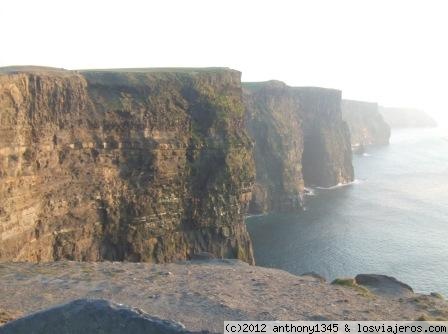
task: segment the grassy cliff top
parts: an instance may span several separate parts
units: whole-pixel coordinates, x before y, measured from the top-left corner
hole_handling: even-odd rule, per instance
[[[249,82],[242,82],[242,86],[247,89],[255,90],[268,87],[275,88],[281,88],[288,87],[294,90],[306,92],[340,92],[340,90],[331,88],[318,87],[314,86],[290,86],[285,83],[281,81],[275,80],[267,80],[269,81]]]
[[[71,72],[71,71],[61,68],[57,68],[41,66],[27,65],[25,66],[14,66],[0,67],[0,74],[21,73],[29,73],[27,72],[34,73],[38,72],[41,73],[67,73]]]
[[[284,82],[276,80],[267,80],[269,81],[250,82],[242,82],[242,85],[244,88],[255,89],[269,86],[276,87],[289,87]]]
[[[364,101],[348,99],[342,99],[341,101],[342,105],[357,107],[361,107],[359,108],[366,107],[373,107],[378,108],[378,103],[376,102]]]
[[[190,67],[192,68],[183,67],[150,68],[122,68],[100,69],[91,69],[69,70],[62,68],[58,68],[28,65],[30,66],[16,66],[0,67],[0,73],[49,73],[47,74],[54,73],[66,74],[75,73],[94,73],[98,72],[119,73],[184,73],[188,74],[200,73],[207,72],[205,73],[238,72],[239,74],[239,71],[224,67]]]

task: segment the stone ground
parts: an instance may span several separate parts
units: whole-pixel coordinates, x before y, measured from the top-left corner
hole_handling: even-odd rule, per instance
[[[35,264],[29,263],[0,263],[0,324],[25,314],[79,298],[102,298],[139,308],[151,315],[180,322],[190,330],[208,330],[221,333],[224,320],[391,320],[448,319],[448,302],[437,297],[416,294],[408,296],[378,296],[357,287],[332,285],[310,276],[296,276],[280,270],[251,266],[237,260],[209,260],[159,265],[144,263],[103,262],[99,263],[73,262],[59,262]]]

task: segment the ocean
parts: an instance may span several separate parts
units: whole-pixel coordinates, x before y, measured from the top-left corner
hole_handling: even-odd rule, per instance
[[[273,214],[247,218],[246,222],[254,245],[256,265],[282,269],[295,274],[315,272],[331,280],[338,277],[352,277],[360,273],[375,273],[393,276],[413,287],[416,292],[439,292],[448,297],[448,131],[438,128],[434,129],[410,129],[393,131],[390,146],[369,149],[365,154],[353,156],[356,179],[352,184],[328,189],[313,189],[314,195],[306,197],[306,211],[294,214]]]

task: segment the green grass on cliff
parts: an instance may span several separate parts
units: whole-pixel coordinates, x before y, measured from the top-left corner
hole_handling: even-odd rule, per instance
[[[236,71],[227,67],[168,67],[160,68],[122,68],[100,69],[81,69],[77,71],[82,72],[120,72],[125,73],[127,72],[132,73],[156,73],[160,72],[179,73],[205,72]]]
[[[200,72],[206,72],[233,71],[237,71],[226,67],[164,67],[156,68],[158,67],[150,68],[152,67],[144,68],[119,68],[97,69],[84,69],[70,70],[62,68],[28,65],[20,65],[18,66],[14,65],[12,66],[0,67],[0,72],[33,72],[37,71],[42,72],[69,72],[73,71],[84,72],[127,72],[134,73],[171,72],[183,73]]]
[[[355,290],[364,296],[371,296],[371,295],[370,291],[366,288],[357,284],[354,278],[335,278],[337,279],[333,280],[331,284],[351,288]]]

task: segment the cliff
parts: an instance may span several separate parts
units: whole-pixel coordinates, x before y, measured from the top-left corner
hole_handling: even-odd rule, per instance
[[[254,148],[254,157],[256,165],[256,183],[253,190],[253,195],[249,210],[252,214],[273,211],[289,211],[301,208],[304,185],[302,170],[303,138],[302,121],[300,114],[299,102],[292,89],[281,82],[272,81],[264,83],[243,83],[243,98],[246,109],[246,123],[248,132],[255,143]]]
[[[422,110],[409,108],[398,108],[384,107],[380,106],[380,112],[387,123],[393,128],[399,128],[422,127],[437,127],[437,122],[433,118]]]
[[[347,122],[350,130],[352,147],[361,147],[379,145],[385,145],[389,144],[390,134],[390,127],[384,120],[379,111],[378,103],[373,103],[349,100],[342,100],[342,105],[341,103],[343,119]]]
[[[340,91],[320,88],[302,88],[290,87],[279,81],[256,83],[243,83],[243,95],[246,108],[246,124],[249,134],[255,143],[254,154],[256,169],[256,182],[250,207],[251,214],[272,211],[288,211],[302,208],[304,185],[322,186],[326,187],[353,181],[353,168],[351,162],[351,153],[348,128],[342,120],[340,105],[341,95]]]
[[[239,72],[227,69],[144,69],[108,71],[70,71],[32,67],[28,68],[2,68],[0,74],[0,260],[47,261],[65,259],[93,261],[114,260],[161,262],[190,258],[195,253],[206,251],[221,257],[237,258],[253,263],[251,243],[243,221],[243,211],[249,200],[254,176],[251,141],[246,134],[243,123],[244,112]]]
[[[333,89],[329,89],[314,87],[302,87],[293,89],[299,96],[303,120],[304,138],[304,149],[302,158],[303,172],[305,184],[313,186],[328,187],[353,181],[354,177],[354,171],[352,163],[351,147],[350,142],[350,133],[347,124],[342,120],[341,103],[341,91]]]
[[[414,293],[406,285],[391,278],[379,275],[359,275],[354,279],[340,279],[331,284],[316,276],[296,276],[281,270],[251,266],[236,260],[210,260],[179,263],[159,264],[115,262],[90,263],[86,262],[59,262],[35,264],[23,263],[5,263],[0,266],[0,314],[9,315],[9,320],[79,298],[95,299],[102,298],[140,309],[138,313],[128,318],[126,309],[120,304],[120,313],[108,311],[97,317],[83,317],[82,309],[78,307],[74,310],[81,315],[84,327],[95,318],[95,326],[113,323],[122,326],[129,325],[147,314],[163,319],[169,319],[183,324],[188,331],[208,331],[222,334],[223,320],[306,320],[310,321],[351,320],[355,321],[376,320],[385,320],[448,319],[448,303],[439,294],[425,295]],[[65,323],[72,323],[73,308],[64,307],[56,314],[50,312],[46,318],[38,314],[24,319],[15,324],[2,328],[13,333],[22,324],[32,324],[35,331],[40,327],[37,320],[44,318],[46,322],[61,326]],[[90,309],[89,314],[98,313],[98,308]],[[58,321],[63,313],[65,321]]]

